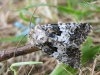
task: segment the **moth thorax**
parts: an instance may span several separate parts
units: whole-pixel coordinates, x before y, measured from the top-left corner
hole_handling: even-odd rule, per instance
[[[33,40],[34,44],[38,44],[36,45],[41,44],[46,42],[48,37],[46,36],[45,31],[43,31],[40,25],[36,25],[32,34],[31,33],[31,37]]]

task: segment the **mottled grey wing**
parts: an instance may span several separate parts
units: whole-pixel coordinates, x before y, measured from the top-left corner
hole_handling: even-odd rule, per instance
[[[46,36],[46,41],[41,43],[37,42],[36,46],[37,46],[45,52],[51,56],[66,64],[67,64],[72,67],[74,68],[78,68],[80,66],[81,52],[79,49],[81,44],[84,42],[87,37],[88,34],[91,30],[91,26],[89,24],[85,23],[60,23],[56,24],[53,24],[43,25],[39,27],[37,27],[37,31],[39,29],[43,31],[44,33],[45,31],[45,36],[39,35],[38,34],[37,38],[41,37],[43,38],[40,38],[40,42],[42,39],[43,41]]]
[[[59,53],[57,50],[57,47],[53,47],[53,44],[49,42],[45,42],[47,43],[44,43],[43,47],[41,48],[43,52],[44,51],[45,52],[49,55],[64,63],[69,65],[70,66],[74,68],[78,68],[80,66],[81,52],[79,49],[80,48],[73,48],[75,49],[69,48],[65,48],[65,51],[63,53]],[[61,51],[62,51],[62,50],[61,49]]]
[[[45,25],[42,27],[43,31],[44,29],[48,37],[52,37],[49,39],[53,39],[53,38],[56,39],[57,42],[63,42],[67,40],[69,41],[64,43],[68,44],[68,46],[71,45],[73,45],[71,46],[75,45],[79,47],[80,47],[80,45],[84,42],[91,30],[91,26],[87,23],[78,23],[80,24],[76,23],[63,23],[65,24],[61,23],[59,24],[53,24]],[[59,41],[59,38],[65,39],[64,38],[66,39],[62,41]],[[64,37],[61,37],[62,34],[64,34]],[[68,39],[65,38],[68,37]],[[54,41],[56,40],[52,40]]]

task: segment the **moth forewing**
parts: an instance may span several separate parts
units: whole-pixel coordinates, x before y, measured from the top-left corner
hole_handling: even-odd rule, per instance
[[[91,30],[91,26],[87,23],[57,23],[59,24],[54,24],[40,25],[36,25],[33,31],[33,32],[35,32],[30,34],[32,39],[33,39],[34,45],[40,48],[40,49],[48,54],[53,57],[64,63],[69,65],[70,66],[74,68],[78,68],[80,65],[81,55],[81,51],[79,49],[81,44],[84,42]]]

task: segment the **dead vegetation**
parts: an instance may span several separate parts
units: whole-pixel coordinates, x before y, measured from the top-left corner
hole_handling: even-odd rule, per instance
[[[17,44],[20,39],[12,38],[10,37],[16,37],[14,36],[18,33],[22,33],[23,30],[21,30],[13,24],[16,22],[19,22],[25,26],[27,27],[29,26],[29,22],[27,22],[21,19],[19,15],[19,11],[15,11],[21,9],[30,5],[31,4],[49,3],[53,5],[54,6],[41,6],[37,9],[36,14],[37,15],[38,15],[41,20],[40,19],[39,24],[57,23],[60,21],[67,23],[74,22],[76,22],[76,20],[72,14],[63,14],[59,13],[59,12],[55,6],[58,5],[63,5],[67,6],[68,2],[66,5],[66,0],[61,1],[59,0],[49,0],[51,1],[43,0],[32,1],[24,0],[4,0],[2,1],[0,0],[0,50],[6,49],[9,50],[17,46]],[[48,55],[43,52],[39,51],[25,55],[21,56],[0,62],[0,74],[3,75],[13,75],[13,72],[9,71],[9,68],[12,63],[14,63],[24,61],[41,61],[44,63],[41,65],[32,66],[28,65],[19,67],[17,71],[18,71],[18,75],[44,75],[45,73],[50,74],[57,64],[56,59],[54,58],[49,57]],[[100,7],[100,1],[98,0],[99,1],[94,1],[89,4],[91,4],[90,7],[87,1],[85,6],[84,4],[84,7],[80,7],[79,5],[75,5],[76,9],[82,9],[83,11],[83,13],[86,8],[90,9],[95,12],[91,13],[93,14],[88,14],[88,17],[83,18],[78,22],[86,22],[91,23],[91,24],[93,27],[93,31],[91,35],[90,35],[93,41],[93,45],[95,45],[100,44],[100,13],[100,9],[92,8],[94,7],[93,5],[95,4]],[[100,56],[98,53],[99,57],[98,55],[95,60],[93,60],[89,61],[86,65],[86,67],[82,67],[79,72],[78,74],[81,75],[100,75]],[[21,42],[19,46],[24,45],[31,43],[30,42],[27,38],[27,40]],[[31,12],[33,12],[35,7],[31,7],[33,8],[24,8]],[[28,14],[28,16],[25,14],[28,17],[26,18],[30,18]],[[11,39],[8,39],[9,38]]]

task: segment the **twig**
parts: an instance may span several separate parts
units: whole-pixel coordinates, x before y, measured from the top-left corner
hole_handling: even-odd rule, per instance
[[[94,75],[94,70],[97,62],[100,57],[100,54],[94,61],[92,69],[91,75]]]
[[[39,50],[39,48],[35,47],[34,47],[30,44],[24,46],[18,47],[16,53],[15,50],[16,50],[16,48],[12,49],[2,50],[0,52],[0,62],[8,59],[13,57],[14,51],[15,53],[15,56],[15,57],[23,55],[34,52]]]

